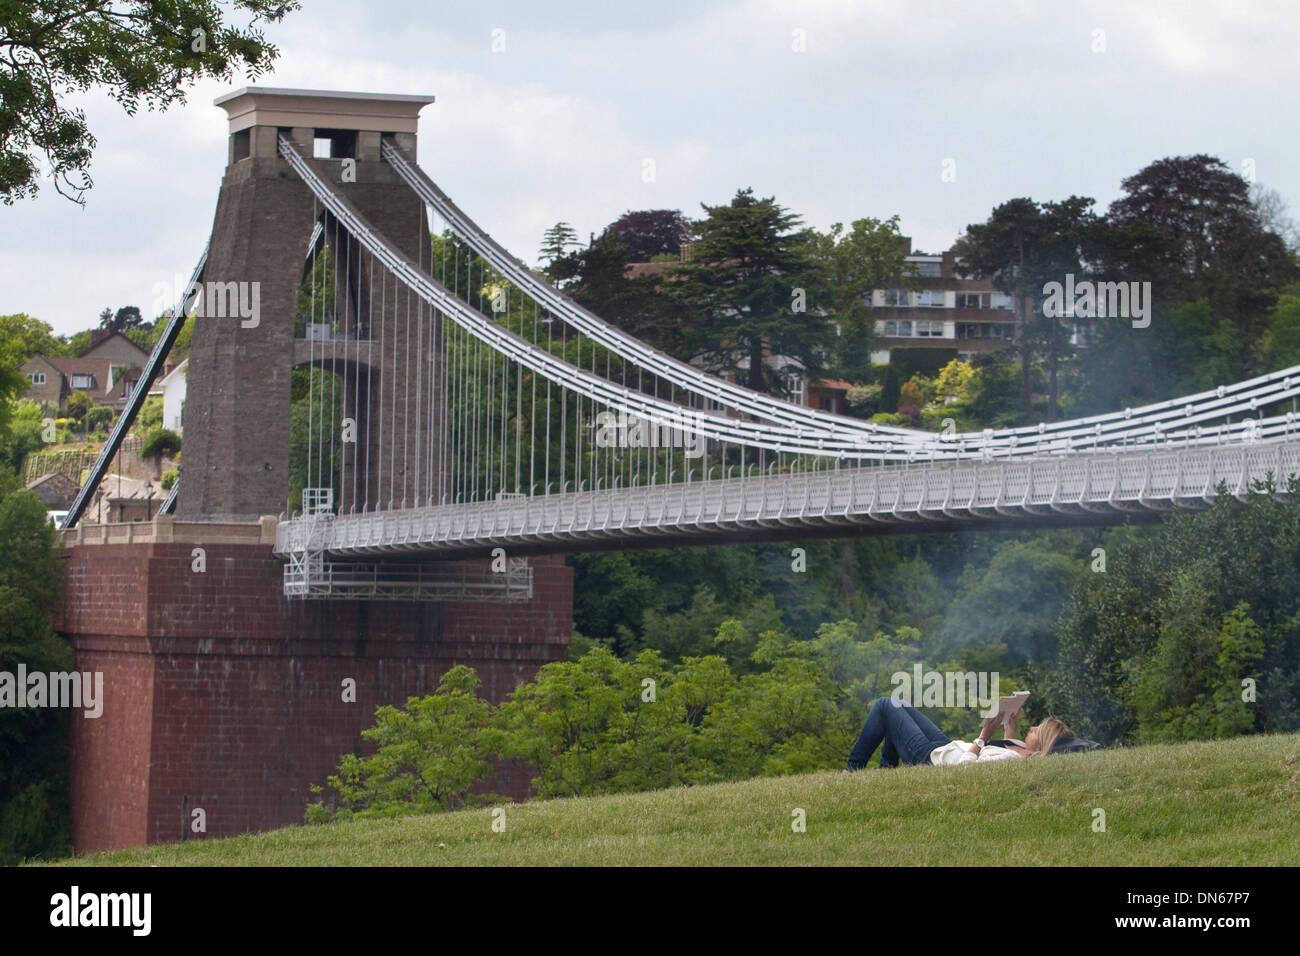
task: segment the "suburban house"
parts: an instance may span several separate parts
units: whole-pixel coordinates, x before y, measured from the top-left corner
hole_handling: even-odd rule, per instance
[[[188,357],[155,383],[150,393],[152,395],[161,392],[163,400],[163,414],[162,427],[175,432],[179,435],[183,433],[182,415],[185,403],[188,362]]]
[[[119,333],[101,331],[92,336],[92,345],[78,357],[32,356],[20,369],[30,383],[25,398],[50,407],[62,407],[71,394],[78,391],[85,392],[93,404],[110,406],[120,411],[134,388],[149,357],[147,352]]]
[[[80,354],[80,358],[105,358],[117,365],[129,365],[134,364],[143,367],[150,354],[121,333],[102,330],[92,332],[91,345]]]
[[[79,391],[86,393],[93,404],[111,404],[115,389],[114,372],[125,373],[125,367],[115,366],[108,358],[71,358],[35,355],[22,366],[21,372],[30,382],[26,398],[44,405],[61,407],[72,393]]]
[[[80,487],[76,480],[64,473],[53,472],[41,476],[27,483],[26,488],[34,493],[47,510],[62,511],[69,508]]]

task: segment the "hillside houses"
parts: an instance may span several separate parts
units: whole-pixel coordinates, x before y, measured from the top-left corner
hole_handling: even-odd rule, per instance
[[[27,399],[52,409],[62,409],[73,392],[85,392],[93,405],[106,405],[120,412],[139,380],[150,354],[121,333],[99,331],[94,334],[90,347],[75,357],[33,355],[20,369],[29,382]],[[175,374],[183,363],[169,363],[150,394],[169,395],[174,414],[165,425],[179,432],[179,411],[184,401],[184,374]]]
[[[77,357],[33,355],[20,369],[30,384],[25,398],[48,407],[61,408],[72,394],[79,391],[87,394],[92,404],[105,405],[120,409],[138,381],[149,354],[122,334],[103,332],[93,337],[91,346]]]

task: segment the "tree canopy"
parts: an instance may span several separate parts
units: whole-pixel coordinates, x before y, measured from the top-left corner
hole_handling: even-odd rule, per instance
[[[669,288],[692,311],[688,339],[691,350],[714,372],[740,372],[749,388],[779,394],[787,390],[780,371],[768,368],[767,356],[783,356],[803,366],[798,372],[814,378],[824,369],[823,356],[833,334],[825,311],[811,306],[820,300],[822,277],[815,257],[817,242],[815,233],[798,228],[803,221],[771,198],[757,198],[749,188],[737,191],[730,204],[714,206],[701,204],[707,215],[693,226],[699,238],[693,247],[692,260],[678,269]]]
[[[67,344],[54,335],[52,327],[47,323],[24,313],[17,313],[12,315],[0,315],[0,340],[15,344],[20,354],[25,359],[38,354],[50,356],[62,356],[68,354]]]
[[[660,256],[679,257],[682,243],[687,242],[690,232],[690,225],[679,210],[659,210],[627,211],[606,228],[604,235],[622,244],[627,250],[628,262],[649,262]]]
[[[189,0],[183,3],[148,0],[23,0],[6,4],[0,23],[0,198],[7,204],[36,194],[43,164],[59,193],[81,204],[92,185],[89,169],[96,141],[83,110],[66,105],[70,94],[102,88],[131,115],[140,108],[163,109],[185,100],[188,87],[204,78],[228,79],[238,70],[253,79],[266,71],[279,52],[266,40],[258,24],[281,21],[288,12],[300,8],[299,0]],[[247,16],[247,24],[236,25],[227,22],[228,12]]]

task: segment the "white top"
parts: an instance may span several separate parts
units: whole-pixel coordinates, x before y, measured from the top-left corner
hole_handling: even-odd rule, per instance
[[[1002,747],[983,746],[978,754],[968,752],[972,742],[953,740],[948,744],[935,748],[929,756],[933,765],[954,765],[981,762],[989,762],[1008,759],[1020,759],[1021,755],[1010,748]]]

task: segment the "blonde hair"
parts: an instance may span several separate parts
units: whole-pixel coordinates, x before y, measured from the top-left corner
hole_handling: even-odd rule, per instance
[[[1059,740],[1066,740],[1073,739],[1075,735],[1071,729],[1062,721],[1054,717],[1047,717],[1038,727],[1038,748],[1035,755],[1043,756],[1049,754],[1054,744]]]

